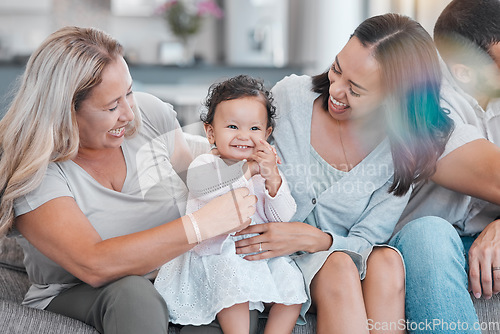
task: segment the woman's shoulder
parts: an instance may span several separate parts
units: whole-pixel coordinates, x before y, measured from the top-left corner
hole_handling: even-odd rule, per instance
[[[280,113],[285,112],[283,109],[288,109],[287,105],[294,107],[304,106],[303,105],[308,104],[319,95],[312,90],[312,78],[307,75],[301,75],[299,76],[294,74],[284,78],[275,85],[272,90],[273,97],[277,104],[280,105]]]
[[[281,80],[277,82],[275,86],[273,87],[273,91],[288,90],[300,89],[301,90],[307,87],[312,87],[312,80],[310,76],[306,75],[300,75],[292,74],[285,77]]]
[[[63,162],[51,162],[47,167],[43,178],[41,184],[36,188],[27,194],[16,199],[14,203],[15,215],[17,216],[31,211],[37,208],[43,204],[53,199],[60,197],[73,197],[73,193],[69,183],[70,176],[69,169],[75,168],[70,161],[65,161]]]
[[[294,74],[286,77],[280,81],[273,87],[272,92],[277,110],[278,123],[277,128],[280,127],[280,122],[289,115],[294,115],[294,121],[301,122],[310,118],[310,114],[312,110],[312,103],[317,97],[319,95],[312,90],[312,77],[305,75],[301,75],[299,76]]]

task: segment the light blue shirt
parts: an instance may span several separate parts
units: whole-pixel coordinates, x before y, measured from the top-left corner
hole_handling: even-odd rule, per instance
[[[311,119],[314,100],[320,95],[311,90],[312,84],[310,77],[292,75],[279,82],[272,90],[278,113],[277,125],[273,134],[273,140],[277,150],[283,161],[280,168],[287,179],[298,208],[292,220],[303,221],[314,211],[317,227],[333,235],[332,250],[346,250],[360,252],[374,245],[386,243],[389,239],[398,220],[409,198],[409,193],[399,198],[387,192],[393,181],[393,162],[388,139],[383,140],[368,156],[343,177],[319,194],[315,194],[316,169],[311,161]]]
[[[386,138],[366,157],[356,166],[340,178],[332,180],[325,175],[324,180],[317,175],[324,169],[318,168],[317,160],[311,156],[311,121],[314,101],[320,95],[312,91],[311,77],[291,75],[278,82],[272,90],[278,113],[277,123],[272,140],[283,162],[279,167],[287,179],[293,197],[297,204],[297,211],[292,220],[306,222],[333,236],[333,242],[329,250],[298,255],[294,258],[304,277],[309,300],[302,305],[299,323],[303,323],[303,316],[310,306],[310,285],[315,275],[320,269],[330,254],[335,251],[342,251],[350,255],[358,269],[361,280],[365,276],[367,259],[373,247],[388,241],[401,214],[408,201],[410,192],[399,198],[387,192],[393,181],[394,168],[389,142]],[[323,181],[325,186],[316,184]]]

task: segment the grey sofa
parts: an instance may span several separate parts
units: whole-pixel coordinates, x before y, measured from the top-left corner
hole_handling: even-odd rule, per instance
[[[61,315],[46,311],[22,306],[20,304],[29,286],[29,281],[22,262],[23,258],[22,250],[13,239],[0,238],[0,333],[5,334],[83,334],[98,334],[95,329],[79,321]],[[481,322],[487,325],[491,323],[491,328],[483,331],[483,333],[500,333],[500,295],[496,295],[490,302],[482,299],[473,300]],[[188,143],[195,155],[208,150],[208,143],[202,137],[187,135]],[[307,315],[308,324],[303,326],[296,326],[293,333],[298,334],[315,333],[316,321],[314,315]],[[169,334],[179,333],[180,328],[172,325],[169,330]],[[265,320],[260,319],[258,329],[259,333],[263,333]]]

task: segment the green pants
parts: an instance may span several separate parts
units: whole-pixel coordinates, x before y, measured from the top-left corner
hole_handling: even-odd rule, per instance
[[[79,320],[96,328],[100,333],[111,334],[136,334],[140,333],[157,334],[166,334],[168,330],[168,313],[165,301],[153,286],[152,282],[145,278],[138,276],[129,276],[99,288],[94,288],[86,284],[81,284],[65,291],[51,301],[46,310],[61,314]]]
[[[149,280],[139,276],[129,276],[99,288],[95,288],[83,283],[63,292],[51,301],[46,310],[60,314],[79,320],[96,328],[98,332],[106,334],[136,334],[140,333],[157,334],[166,334],[168,330],[168,313],[166,303]],[[212,324],[204,326],[186,326],[180,331],[184,334],[223,334],[216,320]],[[250,311],[250,333],[257,333],[258,311]]]

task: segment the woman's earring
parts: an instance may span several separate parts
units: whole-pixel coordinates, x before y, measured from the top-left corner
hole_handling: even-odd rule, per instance
[[[215,143],[214,143],[210,145],[210,150],[216,149],[217,147]]]

